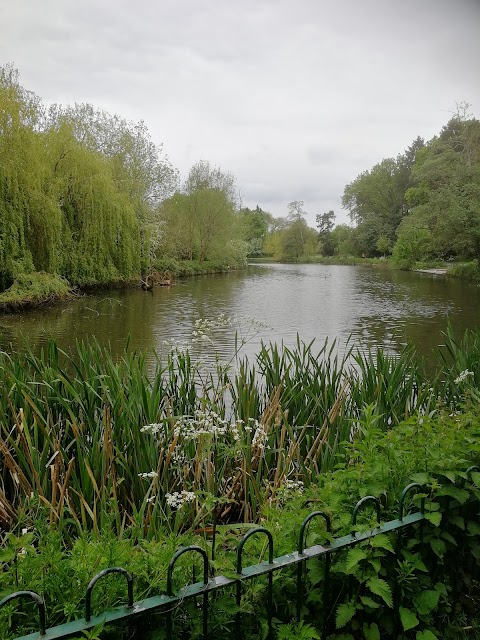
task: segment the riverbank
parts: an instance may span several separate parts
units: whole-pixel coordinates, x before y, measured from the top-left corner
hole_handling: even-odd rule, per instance
[[[9,289],[0,294],[0,313],[13,313],[33,308],[52,305],[56,303],[68,300],[77,295],[100,289],[136,288],[145,283],[146,274],[133,279],[98,283],[96,282],[73,286],[65,279],[60,276],[43,272],[20,274]],[[156,260],[153,267],[158,276],[157,285],[174,284],[175,280],[197,276],[226,273],[244,268],[246,263],[226,263],[222,261],[179,261],[171,259]],[[480,282],[480,272],[477,261],[466,263],[417,262],[407,270],[451,277],[473,282]],[[292,264],[317,264],[354,266],[361,265],[384,269],[399,269],[390,258],[365,258],[349,256],[308,256]],[[250,264],[279,264],[270,258],[257,258],[249,258]]]
[[[52,305],[59,302],[63,302],[83,293],[98,289],[109,288],[125,288],[140,287],[145,281],[144,277],[139,274],[135,279],[85,284],[81,286],[73,286],[64,278],[56,274],[51,274],[44,272],[34,272],[19,275],[10,288],[0,294],[0,313],[14,313],[33,308]],[[243,267],[245,265],[228,264],[218,261],[208,261],[202,263],[195,261],[159,260],[154,263],[154,270],[159,277],[152,279],[153,286],[174,284],[175,279],[179,279],[203,275],[226,273]]]
[[[76,289],[71,286],[68,281],[58,275],[54,275],[43,272],[34,272],[36,273],[20,274],[10,288],[0,294],[0,312],[12,312],[21,311],[25,309],[45,305],[50,305],[56,302],[67,300],[76,294]]]

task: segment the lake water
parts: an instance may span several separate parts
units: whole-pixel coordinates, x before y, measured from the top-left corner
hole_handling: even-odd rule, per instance
[[[3,350],[22,349],[27,344],[37,350],[53,337],[64,350],[72,349],[76,341],[94,336],[103,344],[110,344],[113,351],[120,356],[130,335],[130,348],[146,349],[149,362],[154,363],[155,352],[164,353],[167,340],[189,341],[197,319],[215,319],[221,315],[244,318],[235,321],[232,326],[220,328],[212,334],[215,350],[223,361],[229,361],[235,352],[234,329],[238,328],[246,342],[241,352],[251,355],[258,350],[261,341],[282,341],[289,346],[295,343],[297,334],[306,342],[316,339],[320,346],[325,339],[336,340],[342,352],[350,336],[353,344],[364,348],[381,345],[396,353],[407,343],[413,343],[421,354],[427,356],[441,341],[449,320],[458,335],[468,328],[480,328],[480,287],[456,280],[425,274],[359,266],[261,264],[248,266],[248,270],[179,280],[174,286],[147,292],[137,289],[99,291],[48,309],[33,310],[17,315],[0,315],[0,346]],[[195,347],[206,360],[212,359],[212,344]],[[261,326],[252,326],[248,317],[260,321]]]

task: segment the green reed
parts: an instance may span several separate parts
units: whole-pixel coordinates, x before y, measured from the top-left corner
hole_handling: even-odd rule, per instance
[[[149,373],[144,353],[127,349],[119,361],[95,340],[79,343],[73,355],[64,354],[53,341],[39,354],[0,354],[0,446],[2,457],[0,480],[0,524],[6,530],[31,520],[34,513],[46,511],[51,525],[70,535],[109,526],[120,536],[125,527],[136,527],[138,537],[152,537],[160,526],[177,531],[190,527],[204,528],[218,522],[255,521],[261,507],[291,482],[300,488],[317,479],[320,473],[333,470],[351,437],[361,437],[360,425],[367,409],[382,430],[391,428],[412,414],[430,412],[439,393],[447,402],[458,388],[457,375],[472,366],[472,377],[478,375],[479,336],[471,335],[458,344],[449,333],[434,381],[428,381],[416,354],[408,348],[397,357],[380,350],[363,352],[349,348],[340,356],[336,344],[325,342],[319,349],[298,339],[293,348],[273,343],[263,346],[252,362],[245,356],[232,366],[217,365],[216,370],[204,371],[188,350],[175,349]]]

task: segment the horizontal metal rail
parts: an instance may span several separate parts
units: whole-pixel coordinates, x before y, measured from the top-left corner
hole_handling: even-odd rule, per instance
[[[44,605],[43,600],[39,595],[32,592],[17,592],[9,595],[0,602],[0,608],[15,598],[27,593],[38,603],[40,614],[39,631],[18,637],[15,640],[50,640],[66,638],[92,628],[101,623],[109,624],[160,609],[165,609],[167,618],[167,635],[171,635],[171,613],[174,607],[186,600],[198,596],[203,596],[203,607],[204,619],[203,636],[207,637],[208,594],[229,587],[237,586],[237,603],[239,603],[242,582],[264,575],[269,575],[267,601],[271,607],[272,573],[283,568],[297,566],[299,585],[301,580],[303,566],[307,560],[324,557],[329,564],[332,554],[348,547],[373,538],[379,534],[393,532],[426,520],[424,497],[421,503],[421,510],[404,516],[404,502],[407,494],[416,489],[422,489],[421,485],[413,482],[403,490],[399,503],[399,518],[380,524],[380,507],[378,499],[372,496],[368,496],[357,503],[352,513],[352,533],[342,536],[327,543],[304,548],[306,527],[314,517],[321,516],[325,520],[327,532],[332,528],[329,516],[322,512],[313,512],[306,517],[301,526],[297,551],[275,558],[273,556],[273,539],[270,532],[262,527],[255,527],[244,535],[237,548],[236,572],[230,577],[223,575],[208,578],[211,569],[205,550],[197,546],[182,547],[173,557],[168,568],[168,583],[167,594],[149,597],[133,603],[132,578],[126,570],[118,567],[103,570],[92,579],[87,589],[85,618],[74,620],[45,630]],[[90,604],[91,592],[96,582],[109,573],[120,573],[126,577],[128,589],[128,601],[126,605],[95,615],[91,615]],[[190,551],[196,552],[202,556],[204,563],[203,581],[187,585],[174,594],[172,586],[172,577],[174,565],[179,556]],[[242,568],[241,559],[244,545],[248,538],[256,534],[265,534],[268,538],[269,560]],[[371,505],[375,508],[378,525],[368,530],[359,532],[354,530],[359,510]],[[269,626],[271,626],[271,614],[269,610]],[[300,604],[301,589],[297,595]]]

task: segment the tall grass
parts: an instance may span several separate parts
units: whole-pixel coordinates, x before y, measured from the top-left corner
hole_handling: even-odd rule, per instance
[[[318,349],[299,340],[293,349],[273,343],[263,346],[253,361],[245,357],[232,369],[218,365],[216,371],[203,372],[187,350],[173,350],[165,362],[158,361],[153,375],[147,371],[144,353],[126,351],[119,361],[95,341],[78,344],[74,355],[66,355],[53,341],[39,354],[0,354],[1,389],[0,394],[0,522],[5,530],[29,522],[38,510],[46,511],[51,525],[69,535],[110,526],[120,536],[126,526],[134,528],[138,537],[153,536],[161,526],[179,530],[189,526],[204,528],[214,522],[255,521],[261,506],[288,486],[300,489],[337,465],[345,444],[358,434],[366,412],[374,414],[378,428],[390,429],[414,412],[427,412],[440,392],[446,402],[458,397],[457,374],[471,367],[478,383],[480,337],[472,335],[459,344],[448,334],[436,380],[427,381],[415,353],[408,349],[396,357],[380,350],[365,352],[349,350],[340,358],[335,345],[327,342]]]

